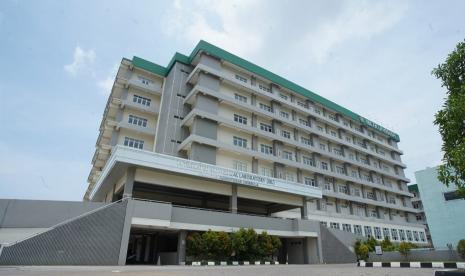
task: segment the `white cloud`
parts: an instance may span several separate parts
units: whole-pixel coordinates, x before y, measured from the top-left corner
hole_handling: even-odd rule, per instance
[[[118,64],[115,64],[110,71],[106,78],[97,81],[97,85],[100,89],[101,94],[105,96],[108,96],[111,92],[116,76],[118,69]]]
[[[92,66],[96,58],[96,54],[95,54],[94,50],[91,49],[86,51],[79,46],[76,46],[73,56],[73,62],[64,66],[65,71],[66,71],[73,76],[75,76],[82,72],[89,72],[93,73],[91,66]]]

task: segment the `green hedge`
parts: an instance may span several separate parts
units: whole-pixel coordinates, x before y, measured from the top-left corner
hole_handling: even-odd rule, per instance
[[[238,261],[254,261],[258,260],[269,261],[274,259],[281,246],[281,240],[277,237],[268,235],[266,231],[259,234],[253,229],[241,229],[238,231],[230,233],[211,231],[190,234],[186,239],[187,243],[186,254],[192,259],[196,261],[225,261],[229,260]]]
[[[383,252],[395,251],[399,251],[406,258],[409,253],[410,249],[417,248],[418,246],[410,242],[393,243],[387,238],[380,242],[378,242],[375,238],[371,237],[365,241],[357,240],[354,245],[354,250],[356,255],[358,259],[367,260],[369,252],[375,252],[375,246],[381,245]]]

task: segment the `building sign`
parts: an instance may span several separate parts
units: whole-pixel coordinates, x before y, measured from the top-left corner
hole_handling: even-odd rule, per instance
[[[281,179],[262,176],[254,173],[244,172],[209,164],[167,155],[120,146],[115,146],[112,153],[103,170],[100,178],[91,194],[92,198],[105,178],[115,164],[120,163],[167,171],[187,175],[195,176],[247,186],[282,192],[314,198],[322,198],[322,193],[321,189],[300,183],[288,181]]]
[[[375,251],[376,255],[382,255],[383,254],[382,249],[382,247],[380,246],[375,246]]]
[[[373,122],[365,118],[360,116],[359,118],[361,123],[385,134],[389,136],[395,140],[395,141],[399,142],[400,140],[399,136],[395,133]]]

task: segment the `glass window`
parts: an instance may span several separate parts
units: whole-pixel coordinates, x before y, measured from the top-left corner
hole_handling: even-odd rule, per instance
[[[260,128],[263,132],[264,131],[272,133],[273,132],[272,127],[273,126],[264,123],[260,123]]]
[[[234,169],[240,171],[247,172],[247,163],[240,161],[235,160],[233,165]]]
[[[354,225],[354,234],[361,236],[362,236],[362,229],[361,225]]]
[[[287,100],[288,100],[288,96],[284,94],[280,93],[280,95],[279,95],[282,99]]]
[[[399,233],[400,239],[401,241],[405,241],[406,240],[405,231],[401,229],[399,229]]]
[[[242,138],[235,136],[233,136],[233,144],[236,146],[240,147],[247,148],[247,139]]]
[[[321,144],[320,142],[319,147],[320,149],[326,151],[326,145],[325,144]]]
[[[242,116],[237,114],[234,114],[234,121],[239,123],[242,124],[247,125],[247,117]]]
[[[284,151],[283,152],[283,158],[289,160],[293,160],[293,156],[292,152]]]
[[[353,188],[352,193],[354,196],[360,197],[360,189],[358,188]]]
[[[262,153],[272,155],[273,153],[273,149],[272,147],[267,145],[261,144],[260,147],[260,149]]]
[[[240,75],[236,74],[235,77],[236,79],[242,82],[247,83],[247,78],[244,77]]]
[[[299,123],[306,126],[309,126],[309,122],[306,120],[299,118]]]
[[[420,238],[422,242],[425,242],[426,241],[424,232],[419,232]]]
[[[392,240],[397,241],[398,239],[398,234],[397,229],[391,229],[391,232]]]
[[[134,95],[133,98],[133,102],[136,103],[146,106],[150,106],[151,104],[151,99],[143,97],[136,95]]]
[[[375,238],[379,240],[382,239],[382,236],[380,227],[374,227],[374,230]]]
[[[338,191],[341,193],[347,194],[348,193],[347,190],[347,186],[343,185],[339,185],[338,187]]]
[[[290,139],[291,137],[291,136],[290,132],[285,130],[281,130],[281,135],[285,138]]]
[[[406,234],[407,238],[408,241],[412,241],[413,240],[412,236],[412,232],[410,230],[406,230]]]
[[[390,239],[390,233],[389,228],[383,228],[383,232],[384,238],[386,238]]]
[[[289,119],[289,113],[288,113],[284,111],[280,111],[280,115],[282,118]]]
[[[241,102],[247,103],[247,97],[243,96],[239,94],[235,94],[235,99]]]
[[[304,183],[307,185],[315,187],[318,187],[316,183],[315,179],[314,179],[310,177],[304,177]]]
[[[147,127],[147,119],[133,115],[129,115],[128,119],[128,123],[131,124],[144,127]]]
[[[325,162],[321,162],[321,168],[324,170],[328,170],[328,164]]]
[[[313,159],[307,156],[302,156],[303,164],[313,166],[315,166],[315,163]]]
[[[301,141],[303,144],[311,146],[311,140],[309,138],[301,137]]]
[[[263,176],[272,177],[273,177],[273,170],[269,168],[263,167],[261,169],[261,173]]]
[[[330,228],[335,229],[340,229],[340,224],[336,222],[330,222]]]
[[[344,167],[336,166],[336,172],[340,174],[345,174],[345,171]]]
[[[413,231],[413,236],[415,241],[418,242],[419,240],[419,238],[418,231]]]
[[[372,227],[370,226],[364,226],[364,228],[365,236],[369,238],[370,237],[372,237]]]
[[[125,137],[124,144],[124,146],[127,146],[133,148],[139,149],[143,149],[144,141],[128,137]]]
[[[264,110],[268,112],[272,112],[272,110],[271,106],[261,103],[259,103],[259,105],[260,109]]]
[[[351,225],[349,224],[342,224],[342,230],[346,232],[352,232]]]
[[[271,93],[271,88],[268,87],[264,85],[260,84],[259,85],[259,89],[260,89],[266,92]]]
[[[153,83],[152,81],[148,79],[141,76],[138,76],[138,78],[142,84],[147,85],[149,85]]]

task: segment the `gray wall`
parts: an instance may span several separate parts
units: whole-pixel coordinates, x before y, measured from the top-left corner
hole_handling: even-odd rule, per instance
[[[96,211],[66,223],[57,226],[50,230],[33,237],[9,246],[4,247],[0,256],[0,265],[117,265],[120,251],[123,227],[126,213],[127,201],[115,203]]]
[[[0,228],[48,228],[61,222],[98,208],[105,205],[107,203],[95,202],[80,202],[60,201],[38,200],[26,200],[4,199],[0,199]]]
[[[338,239],[338,237],[333,233],[328,228],[324,226],[320,226],[323,258],[324,263],[356,263],[356,257],[354,253],[347,247],[345,243]]]
[[[368,261],[373,262],[379,262],[402,261],[426,261],[424,262],[433,261],[465,261],[465,260],[460,258],[460,257],[455,250],[411,250],[407,258],[403,257],[399,252],[383,252],[383,255],[377,255],[374,253],[369,253],[369,257]]]
[[[173,68],[169,73],[165,80],[162,98],[161,97],[160,111],[158,120],[160,122],[157,127],[155,150],[156,152],[175,156],[179,156],[177,149],[178,145],[177,141],[183,141],[186,137],[187,133],[185,129],[181,127],[182,118],[189,112],[189,108],[183,105],[184,98],[191,89],[185,84],[188,74],[192,71],[191,67],[180,63],[176,62]]]
[[[194,142],[193,142],[191,146],[191,149],[189,159],[206,163],[215,165],[216,163],[216,148],[208,145],[201,144]]]

